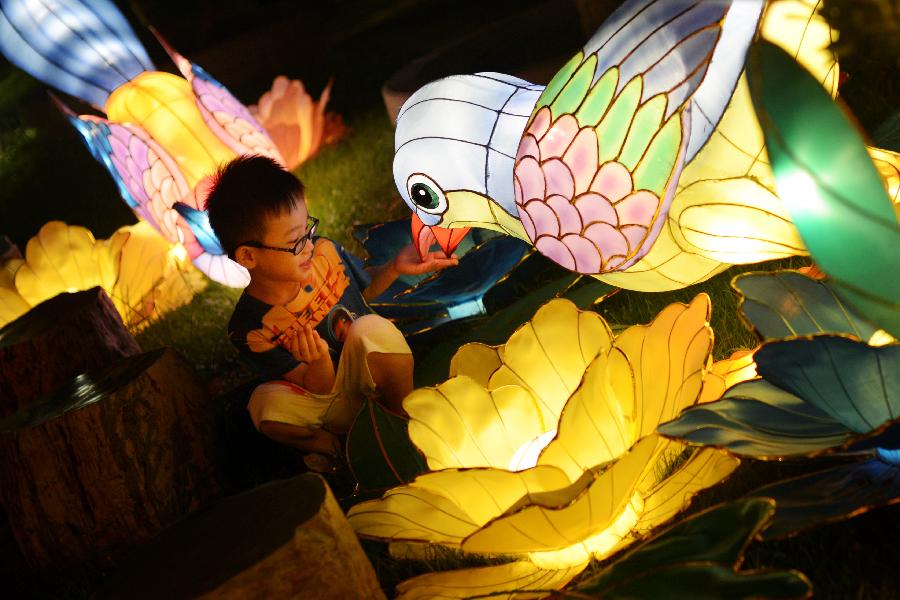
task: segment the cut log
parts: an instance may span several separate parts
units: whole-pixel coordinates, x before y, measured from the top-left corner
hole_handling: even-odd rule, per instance
[[[121,360],[109,368],[82,375],[41,400],[0,421],[0,498],[23,557],[34,568],[111,565],[118,553],[147,540],[189,512],[206,505],[220,495],[219,478],[215,466],[214,411],[190,364],[173,350],[163,349]]]
[[[6,416],[26,406],[38,398],[53,391],[79,374],[109,365],[122,358],[139,354],[140,348],[132,335],[126,328],[113,303],[101,288],[96,287],[86,291],[61,294],[36,306],[23,316],[0,329],[0,416]]]
[[[167,530],[145,547],[135,552],[113,576],[101,597],[160,599],[197,598],[222,599],[267,598],[316,600],[321,599],[373,599],[384,598],[373,569],[350,525],[322,477],[308,473],[289,479],[267,484],[225,500],[209,510],[191,517]]]

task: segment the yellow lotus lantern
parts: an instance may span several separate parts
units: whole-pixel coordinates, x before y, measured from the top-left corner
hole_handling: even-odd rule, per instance
[[[654,434],[657,425],[673,418],[685,407],[719,398],[728,379],[746,374],[750,360],[745,356],[711,365],[710,299],[702,293],[688,305],[670,304],[649,325],[630,327],[615,338],[600,315],[580,311],[566,299],[548,302],[501,347],[467,344],[454,356],[450,379],[437,387],[416,390],[403,403],[411,418],[409,434],[434,470],[389,491],[380,499],[359,504],[349,511],[350,522],[361,536],[409,544],[435,544],[480,554],[511,556],[514,562],[501,565],[425,575],[403,582],[398,588],[403,598],[461,597],[499,592],[518,593],[561,588],[594,558],[606,558],[682,510],[696,492],[720,481],[736,468],[738,461],[718,450],[707,448],[688,454],[685,446]]]
[[[205,281],[199,273],[191,268],[187,252],[183,246],[169,244],[146,222],[120,228],[108,240],[96,240],[88,229],[78,226],[71,226],[59,221],[50,221],[26,245],[25,259],[12,259],[4,263],[0,276],[0,327],[17,318],[33,307],[61,293],[82,291],[97,286],[103,288],[113,301],[125,324],[133,329],[139,329],[165,312],[189,302],[196,292],[205,287]]]

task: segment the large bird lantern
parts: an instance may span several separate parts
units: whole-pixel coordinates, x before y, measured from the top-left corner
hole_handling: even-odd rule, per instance
[[[564,267],[628,289],[651,291],[678,289],[704,280],[734,264],[749,263],[807,253],[775,189],[760,128],[753,110],[744,69],[746,55],[757,33],[791,51],[833,96],[837,91],[838,67],[828,47],[834,34],[817,14],[815,0],[783,0],[767,6],[763,0],[629,0],[613,13],[581,50],[544,87],[498,73],[453,76],[425,85],[409,98],[399,112],[395,142],[394,175],[398,190],[413,212],[413,235],[423,250],[437,241],[448,253],[471,226],[495,229],[530,242],[543,254]]]
[[[171,242],[183,244],[194,264],[214,280],[237,288],[250,281],[246,270],[228,258],[211,229],[202,204],[206,184],[217,166],[241,154],[263,154],[283,163],[282,157],[263,127],[228,90],[199,67],[162,43],[184,77],[157,71],[122,14],[108,0],[0,0],[0,50],[12,62],[45,83],[97,107],[107,116],[76,115],[59,102],[61,108],[81,135],[94,157],[111,173],[127,205]]]

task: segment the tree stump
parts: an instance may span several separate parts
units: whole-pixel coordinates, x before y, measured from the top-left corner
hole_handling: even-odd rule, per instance
[[[191,517],[167,530],[145,547],[135,551],[99,596],[111,598],[177,599],[181,598],[242,599],[249,598],[356,599],[385,598],[373,570],[355,534],[322,477],[308,473],[289,479],[267,484],[225,500],[209,510]]]
[[[51,392],[80,373],[106,366],[122,358],[139,354],[140,348],[132,335],[126,328],[113,303],[101,288],[96,287],[89,290],[70,294],[64,293],[42,303],[0,330],[0,416],[6,416],[26,406],[36,399]]]
[[[74,566],[109,566],[119,552],[146,541],[167,526],[219,495],[220,486],[213,456],[214,411],[188,362],[173,350],[163,349],[121,360],[106,369],[83,374],[44,398],[0,421],[0,499],[24,559],[36,570]]]

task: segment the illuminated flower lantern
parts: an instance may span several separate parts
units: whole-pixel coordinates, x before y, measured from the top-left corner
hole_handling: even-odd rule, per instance
[[[382,499],[361,503],[350,510],[349,519],[359,535],[408,544],[437,544],[479,554],[510,555],[518,560],[504,565],[425,575],[400,584],[402,598],[464,597],[501,591],[558,590],[588,565],[590,558],[605,559],[682,510],[696,492],[723,479],[739,462],[715,448],[684,455],[684,445],[656,436],[655,427],[689,406],[719,398],[728,379],[740,378],[729,360],[711,367],[712,331],[708,325],[709,297],[700,294],[688,305],[669,305],[649,325],[630,327],[614,338],[607,324],[596,313],[580,311],[566,299],[548,302],[500,348],[468,343],[453,357],[450,379],[437,387],[416,390],[403,403],[410,416],[409,433],[433,470],[408,484],[389,490]]]
[[[346,135],[347,130],[339,116],[331,112],[326,113],[325,108],[330,98],[331,82],[323,90],[318,101],[314,101],[305,90],[302,82],[279,76],[274,80],[272,88],[261,97],[258,104],[249,106],[250,112],[267,131],[283,157],[287,168],[291,170],[315,155],[323,145],[336,141]]]
[[[839,70],[828,48],[833,34],[817,13],[815,0],[776,2],[765,8],[762,1],[629,0],[621,6],[545,88],[499,73],[453,76],[426,85],[411,96],[399,112],[395,141],[394,176],[398,191],[415,214],[413,234],[423,249],[436,240],[448,253],[470,225],[495,229],[531,242],[540,252],[568,269],[595,276],[616,286],[643,291],[676,289],[702,281],[730,266],[807,253],[803,244],[776,192],[743,71],[746,50],[757,32],[793,53],[834,96]]]
[[[119,228],[108,240],[96,240],[89,230],[79,226],[71,226],[59,221],[50,221],[26,245],[25,259],[12,259],[3,263],[0,273],[0,327],[16,319],[35,306],[61,293],[81,291],[100,286],[112,300],[124,323],[133,330],[139,329],[164,313],[190,301],[196,292],[203,288],[205,282],[198,272],[190,268],[184,246],[167,243],[145,222]]]
[[[122,14],[107,0],[9,0],[0,6],[0,49],[10,61],[46,83],[91,104],[106,113],[106,118],[76,115],[63,108],[96,159],[108,169],[129,207],[173,243],[182,242],[194,264],[210,277],[229,286],[244,286],[249,280],[247,271],[226,257],[209,224],[201,203],[206,182],[217,166],[241,154],[262,154],[284,162],[269,136],[247,109],[205,71],[165,46],[184,78],[156,70]]]

